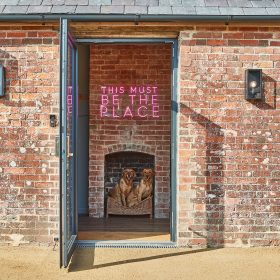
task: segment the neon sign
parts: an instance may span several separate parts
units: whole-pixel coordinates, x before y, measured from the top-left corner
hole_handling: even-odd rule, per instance
[[[136,117],[143,118],[159,118],[159,110],[158,87],[156,86],[129,86],[100,86],[101,93],[100,116],[102,118],[108,117],[119,118],[132,118]]]

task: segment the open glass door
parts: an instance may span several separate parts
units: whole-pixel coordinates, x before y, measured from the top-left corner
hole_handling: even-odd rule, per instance
[[[77,50],[74,42],[68,30],[68,23],[67,19],[62,19],[60,24],[61,38],[61,56],[60,83],[61,81],[60,98],[60,267],[67,267],[70,259],[74,250],[77,236],[77,193],[76,158],[76,141],[77,107],[78,98],[77,97]]]

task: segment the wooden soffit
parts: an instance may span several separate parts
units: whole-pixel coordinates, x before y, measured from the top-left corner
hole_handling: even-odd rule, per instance
[[[203,21],[187,22],[180,21],[176,22],[70,22],[70,28],[75,38],[129,38],[133,37],[140,38],[177,38],[181,30],[190,31],[195,29],[195,27],[199,27],[213,28],[217,27],[222,29],[228,26],[235,27],[245,26],[246,27],[252,26],[265,27],[280,27],[279,23],[265,21],[265,22],[217,22],[207,22]]]

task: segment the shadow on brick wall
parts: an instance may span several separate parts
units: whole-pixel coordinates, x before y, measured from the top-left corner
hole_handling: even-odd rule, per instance
[[[5,75],[6,81],[5,92],[5,96],[0,98],[0,113],[1,111],[0,134],[1,138],[0,155],[6,155],[1,158],[1,169],[5,169],[0,174],[0,184],[1,188],[0,199],[0,222],[1,226],[0,231],[0,242],[3,242],[17,246],[21,243],[27,243],[21,239],[22,240],[14,240],[13,237],[24,237],[18,234],[20,230],[21,225],[17,219],[15,219],[16,215],[23,210],[15,206],[19,201],[17,203],[18,197],[18,188],[12,187],[12,185],[14,178],[18,178],[18,174],[9,173],[5,170],[9,168],[9,158],[12,158],[12,143],[19,137],[17,132],[23,128],[19,127],[17,131],[12,125],[14,120],[11,117],[11,108],[14,107],[14,103],[10,101],[10,87],[17,83],[18,75],[18,62],[17,58],[0,48],[0,64],[5,67]]]
[[[225,193],[224,186],[224,169],[223,162],[224,152],[223,148],[224,142],[224,134],[222,128],[218,125],[214,123],[209,119],[196,112],[181,102],[181,105],[180,113],[188,116],[191,122],[199,125],[199,130],[203,130],[205,136],[204,141],[202,144],[204,150],[200,154],[199,156],[195,155],[194,161],[199,160],[199,157],[203,157],[204,165],[205,167],[201,176],[205,178],[200,182],[195,184],[196,197],[193,201],[194,205],[194,209],[196,209],[196,204],[204,204],[203,210],[194,210],[194,225],[189,226],[189,230],[193,232],[193,239],[200,238],[206,239],[206,243],[208,247],[219,247],[224,245],[224,209],[225,211],[224,200]],[[201,191],[202,188],[205,191]]]

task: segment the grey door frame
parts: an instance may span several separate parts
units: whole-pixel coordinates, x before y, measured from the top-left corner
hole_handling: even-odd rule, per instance
[[[114,241],[86,240],[77,240],[77,246],[80,247],[154,247],[158,248],[175,247],[177,246],[177,164],[178,166],[177,158],[178,128],[178,89],[178,43],[177,39],[162,39],[140,38],[142,39],[134,38],[129,38],[121,39],[123,38],[109,39],[79,39],[79,38],[74,41],[78,44],[119,44],[121,43],[126,44],[133,43],[137,44],[158,43],[163,43],[172,44],[172,71],[171,104],[171,173],[170,171],[171,178],[170,182],[171,186],[171,220],[170,225],[171,241],[162,242],[154,241]]]

